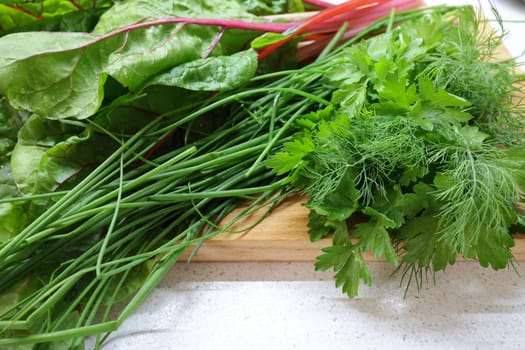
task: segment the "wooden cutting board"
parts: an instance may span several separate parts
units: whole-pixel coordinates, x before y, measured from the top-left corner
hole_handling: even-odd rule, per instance
[[[223,234],[205,241],[191,261],[204,262],[311,262],[321,254],[321,248],[331,246],[331,238],[326,238],[316,242],[310,242],[307,231],[308,209],[302,205],[306,199],[302,197],[295,197],[283,202],[269,215],[255,227],[243,233],[233,233]],[[525,261],[525,235],[516,235],[515,240],[516,244],[512,251],[517,260]],[[259,217],[250,217],[236,225],[233,230],[249,226]],[[364,253],[365,260],[370,261],[375,260],[371,254]],[[183,258],[188,258],[188,251]]]
[[[257,225],[251,229],[241,234],[232,233],[219,235],[206,241],[191,259],[195,262],[313,262],[321,253],[321,248],[331,246],[331,238],[326,238],[316,242],[310,242],[308,234],[308,209],[302,205],[307,200],[303,197],[295,197],[282,202],[274,211]],[[525,235],[516,235],[512,253],[517,260],[525,261]],[[248,227],[256,221],[259,217],[251,217],[239,223],[232,230]],[[503,46],[497,55],[499,59],[509,58],[510,54]],[[375,260],[372,255],[364,253],[364,258],[368,261]],[[190,252],[189,248],[182,259],[187,259]]]

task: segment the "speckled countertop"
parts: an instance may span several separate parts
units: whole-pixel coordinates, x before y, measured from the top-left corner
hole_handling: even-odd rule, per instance
[[[495,272],[481,268],[472,263],[460,263],[448,269],[446,274],[437,275],[436,285],[426,283],[419,294],[413,288],[404,299],[404,289],[399,287],[398,278],[391,278],[392,268],[381,263],[370,264],[375,286],[371,288],[362,288],[358,299],[350,300],[335,289],[330,274],[313,272],[311,263],[197,263],[177,265],[165,280],[144,303],[110,339],[103,348],[107,350],[164,349],[248,349],[252,350],[293,349],[525,349],[525,279],[511,270]],[[525,275],[525,268],[519,267],[520,274]]]
[[[371,272],[374,278],[374,288],[361,288],[359,298],[350,301],[336,289],[331,274],[314,272],[312,263],[179,263],[142,305],[109,339],[103,348],[107,350],[164,349],[228,350],[243,349],[255,350],[294,349],[525,349],[525,262],[516,268],[522,277],[512,270],[496,272],[481,268],[475,263],[459,263],[436,277],[436,286],[430,280],[419,293],[413,288],[404,299],[404,289],[399,286],[399,275],[391,279],[392,268],[382,263],[371,263]],[[506,23],[509,33],[506,44],[514,57],[525,51],[525,23]],[[525,3],[519,0],[494,0],[504,20],[525,20]],[[427,0],[427,4],[447,3],[457,5],[460,1]],[[480,3],[487,7],[488,0]],[[478,1],[464,1],[474,4]]]

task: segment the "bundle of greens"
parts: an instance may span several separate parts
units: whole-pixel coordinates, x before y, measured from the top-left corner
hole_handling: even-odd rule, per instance
[[[298,131],[293,141],[285,144],[285,150],[274,155],[267,163],[279,175],[287,174],[289,181],[308,196],[310,238],[315,241],[329,234],[333,234],[333,246],[327,247],[317,260],[316,267],[321,270],[334,269],[336,282],[350,297],[357,296],[360,279],[370,286],[372,281],[361,252],[371,251],[376,258],[384,257],[387,262],[402,267],[403,275],[419,284],[425,272],[442,270],[456,261],[456,256],[478,260],[482,266],[502,269],[513,263],[510,248],[515,244],[511,234],[515,230],[523,231],[525,220],[523,208],[525,183],[524,106],[519,96],[523,91],[523,76],[515,75],[515,64],[512,60],[493,62],[501,36],[483,30],[472,8],[466,7],[455,12],[451,19],[444,20],[440,14],[426,16],[349,47],[333,61],[333,67],[325,76],[327,86],[332,90],[330,107],[310,113],[297,121]],[[357,216],[361,219],[348,224],[346,220]]]
[[[512,262],[510,227],[523,225],[524,217],[518,209],[524,187],[523,111],[513,105],[514,61],[492,63],[488,60],[499,38],[492,35],[486,40],[475,34],[479,24],[472,9],[440,7],[396,13],[379,20],[335,49],[337,44],[354,30],[341,25],[349,16],[364,15],[367,1],[355,1],[327,9],[301,23],[262,23],[236,1],[220,2],[221,13],[235,18],[210,21],[208,2],[164,1],[154,5],[138,0],[130,0],[114,5],[104,3],[93,33],[24,32],[0,37],[0,92],[5,95],[0,108],[2,145],[0,248],[0,347],[17,345],[21,348],[81,348],[85,336],[97,335],[96,348],[128,317],[187,249],[197,249],[206,239],[221,233],[232,233],[236,221],[257,210],[270,210],[290,194],[302,191],[309,196],[311,239],[333,234],[334,245],[318,258],[317,269],[336,269],[336,281],[350,297],[356,295],[360,280],[372,282],[360,252],[369,250],[412,273],[443,269],[458,253],[498,269]],[[300,41],[318,40],[324,48],[311,64],[293,70],[286,59]],[[382,14],[388,5],[417,6],[418,1],[373,1]],[[269,10],[298,2],[245,2]],[[221,221],[248,199],[250,205],[231,220]],[[340,28],[328,43],[325,27]],[[346,220],[359,214],[362,220],[353,227]],[[64,24],[66,14],[50,20]],[[469,86],[460,77],[469,73]],[[32,46],[15,45],[27,39]]]
[[[300,1],[229,1],[218,4],[211,0],[187,1],[170,0],[152,4],[137,0],[130,0],[112,6],[109,2],[42,1],[38,3],[22,1],[15,4],[0,4],[0,26],[4,31],[0,41],[0,117],[5,130],[2,134],[0,191],[2,197],[57,194],[71,188],[116,150],[120,142],[109,136],[86,127],[85,119],[110,132],[119,133],[121,138],[126,139],[157,116],[168,114],[181,116],[207,99],[212,93],[231,90],[243,85],[257,74],[296,67],[297,38],[298,30],[311,43],[310,34],[330,36],[349,18],[366,14],[369,21],[387,14],[391,8],[380,4],[364,9],[353,3],[328,9],[330,18],[316,16],[299,21],[266,20],[263,15],[304,10]],[[50,201],[1,203],[0,239],[4,241],[14,236],[48,207]],[[259,63],[258,54],[251,46],[262,49],[267,45],[293,40],[293,42],[270,55]],[[418,1],[395,1],[402,7],[418,6]],[[153,151],[162,138],[149,139]],[[71,3],[85,10],[71,12]],[[284,32],[275,38],[267,35]]]
[[[138,0],[131,0],[110,6],[105,2],[100,9],[70,13],[60,6],[56,16],[47,16],[53,2],[0,4],[9,16],[2,18],[2,29],[8,29],[0,40],[0,78],[2,132],[0,222],[0,347],[41,348],[53,347],[82,348],[84,337],[97,334],[96,348],[142,301],[187,248],[230,228],[236,219],[221,228],[216,224],[244,200],[254,200],[240,217],[260,207],[270,207],[287,193],[282,181],[261,163],[262,156],[287,139],[286,129],[297,116],[330,103],[322,97],[330,94],[316,78],[280,70],[293,64],[298,40],[313,41],[312,32],[324,40],[346,20],[345,16],[329,23],[317,16],[297,22],[274,23],[252,14],[254,8],[284,11],[300,2],[241,2],[185,1],[171,0],[152,4]],[[330,14],[365,15],[377,5],[361,8],[363,1],[329,8]],[[259,64],[257,52],[250,45],[260,48],[286,40]],[[263,35],[258,42],[250,41],[263,33],[289,31],[273,38]],[[368,19],[380,17],[391,9],[383,6]],[[265,71],[280,72],[255,78],[250,87],[240,88]],[[326,52],[345,34],[340,30]],[[18,20],[26,26],[9,26]],[[278,75],[289,76],[274,83]],[[403,1],[413,7],[418,1]],[[21,18],[35,20],[26,24]]]

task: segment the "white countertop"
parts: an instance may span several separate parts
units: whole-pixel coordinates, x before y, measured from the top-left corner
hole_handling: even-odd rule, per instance
[[[359,298],[350,300],[335,289],[330,274],[314,273],[311,263],[195,263],[177,265],[169,275],[137,311],[110,338],[103,349],[108,350],[182,349],[211,350],[336,349],[525,349],[525,280],[513,271],[498,271],[486,270],[473,263],[460,263],[437,276],[437,286],[426,284],[419,294],[413,289],[405,299],[397,277],[391,278],[392,268],[381,263],[370,264],[376,285],[371,288],[361,288]],[[521,275],[525,274],[525,269],[520,267]]]
[[[428,282],[419,294],[413,288],[404,299],[404,289],[399,287],[399,276],[391,277],[392,268],[382,263],[371,263],[371,270],[374,280],[374,288],[360,288],[360,297],[351,301],[335,288],[331,273],[313,272],[313,263],[178,263],[168,276],[143,304],[109,339],[103,349],[107,350],[164,349],[227,350],[244,349],[255,350],[294,349],[525,349],[525,262],[518,267],[521,277],[512,270],[494,272],[480,267],[475,263],[459,263],[437,275],[436,286]],[[506,23],[510,34],[505,43],[514,57],[525,51],[525,23]],[[518,0],[494,0],[504,20],[525,20],[525,3]],[[458,5],[459,1],[427,0],[428,4],[448,3]],[[481,0],[484,7],[489,2]]]

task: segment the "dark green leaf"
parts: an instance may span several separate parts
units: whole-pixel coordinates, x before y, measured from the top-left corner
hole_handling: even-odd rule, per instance
[[[21,193],[26,194],[46,193],[54,191],[59,188],[64,189],[68,188],[82,178],[81,172],[87,172],[106,158],[109,153],[116,148],[116,143],[108,137],[94,132],[90,129],[85,130],[53,120],[32,116],[20,130],[18,142],[13,151],[11,162],[13,176]]]
[[[58,32],[92,32],[100,17],[108,8],[92,8],[94,9],[89,9],[67,13],[63,15],[59,15],[32,22],[27,25],[15,27],[6,33],[7,34],[18,32],[43,31]]]
[[[219,42],[215,44],[215,40],[222,30],[216,26],[185,25],[181,23],[156,26],[140,29],[129,33],[126,39],[126,45],[111,54],[107,70],[109,74],[131,90],[139,89],[144,83],[156,75],[178,65],[202,58],[208,50],[212,50],[211,55],[228,55],[240,50],[253,33],[237,30],[233,34],[228,31],[224,34]],[[141,21],[175,17],[196,18],[242,18],[247,20],[256,18],[235,1],[222,1],[220,5],[204,0],[187,1],[175,0],[156,2],[141,0],[130,0],[115,5],[102,16],[95,29],[95,33],[104,34]],[[221,6],[218,12],[217,6]]]
[[[100,41],[96,35],[81,33],[66,33],[32,32],[11,34],[0,38],[0,93],[5,94],[14,107],[28,110],[39,115],[52,118],[66,118],[71,117],[86,118],[94,114],[99,107],[103,97],[103,87],[106,77],[105,70],[109,53],[115,50],[122,42],[122,37]]]
[[[64,0],[36,0],[32,1],[22,0],[2,0],[0,3],[0,32],[10,30],[22,26],[34,24],[46,21],[55,17],[59,17],[69,13],[79,13],[92,8],[104,8],[111,5],[113,1],[105,0],[78,0],[74,1]]]
[[[477,257],[481,266],[486,267],[490,266],[495,270],[506,268],[513,257],[510,248],[514,246],[514,241],[511,235],[508,234],[503,236],[499,240],[492,236],[485,236],[481,238],[477,245]]]
[[[403,240],[402,248],[405,252],[402,256],[402,262],[415,265],[421,268],[431,267],[435,271],[444,270],[446,266],[454,264],[456,260],[457,251],[451,246],[438,240],[437,229],[440,221],[432,215],[424,215],[408,220],[404,226],[398,230],[399,238]]]
[[[328,220],[338,222],[348,219],[356,210],[358,206],[358,200],[360,193],[356,187],[350,172],[347,172],[341,179],[340,183],[334,191],[330,193],[326,193],[323,198],[322,202],[318,203],[308,203],[308,206],[319,214],[325,216]]]
[[[9,159],[13,148],[16,144],[18,131],[27,118],[27,114],[13,110],[4,98],[0,98],[0,198],[18,197],[19,193],[18,188],[13,178]],[[5,241],[19,232],[27,224],[27,206],[23,203],[5,203],[0,205],[0,243]]]
[[[238,87],[246,83],[255,75],[257,68],[257,53],[253,50],[247,50],[227,56],[212,57],[204,59],[198,59],[175,67],[168,71],[157,76],[147,83],[147,86],[154,85],[160,85],[175,86],[190,90],[201,91],[221,91],[230,90]]]
[[[372,208],[368,207],[362,210],[363,213],[371,217],[367,222],[355,225],[355,229],[352,233],[352,237],[359,238],[358,244],[362,249],[364,251],[372,251],[375,258],[378,259],[384,255],[387,262],[396,265],[398,264],[398,260],[397,255],[392,245],[388,229],[396,227],[396,223],[385,215]]]
[[[327,221],[325,217],[311,210],[309,213],[308,228],[309,226],[308,234],[309,232],[310,241],[314,242],[320,240],[328,235],[333,232],[333,227],[327,224]]]
[[[336,273],[335,275],[336,287],[342,287],[342,291],[350,297],[357,297],[359,285],[361,280],[368,286],[372,285],[372,280],[359,248],[349,245],[342,246],[336,245],[322,249],[324,253],[317,257],[316,265],[316,269],[324,271],[333,268]]]

